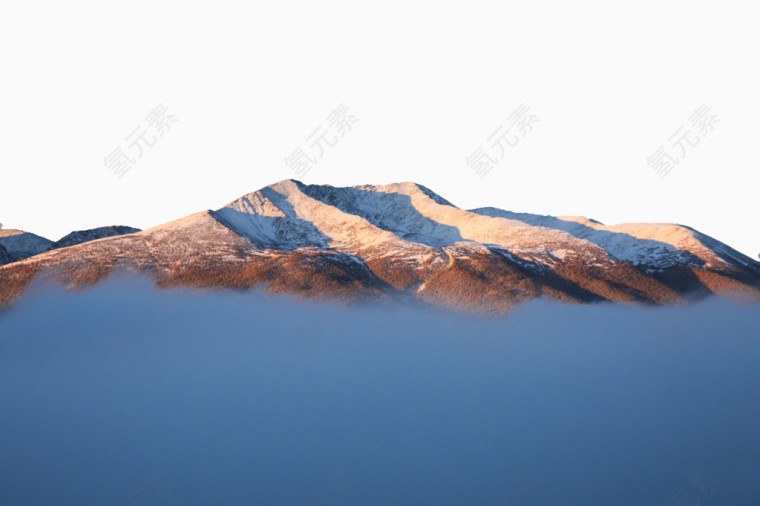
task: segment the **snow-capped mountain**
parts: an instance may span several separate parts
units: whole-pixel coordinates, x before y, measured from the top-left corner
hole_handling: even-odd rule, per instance
[[[664,304],[721,292],[760,299],[760,263],[691,228],[673,224],[628,224],[609,226],[582,217],[556,217],[517,213],[491,208],[464,211],[421,185],[410,183],[342,188],[285,180],[243,196],[216,211],[205,211],[143,231],[108,237],[42,253],[0,268],[0,280],[7,302],[37,276],[51,276],[75,287],[95,282],[117,269],[136,271],[149,275],[161,286],[219,286],[241,288],[260,286],[274,292],[294,293],[312,297],[415,299],[436,305],[487,311],[504,311],[522,301],[537,297],[579,302],[614,300]]]

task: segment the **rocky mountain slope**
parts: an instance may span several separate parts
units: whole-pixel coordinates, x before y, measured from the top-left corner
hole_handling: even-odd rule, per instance
[[[690,228],[672,224],[629,224],[609,226],[585,218],[530,215],[489,208],[463,211],[425,187],[413,183],[337,188],[285,180],[246,195],[215,211],[205,211],[140,232],[100,239],[46,252],[0,267],[0,303],[8,303],[36,278],[45,277],[76,287],[98,282],[111,273],[122,270],[147,274],[160,286],[264,288],[272,292],[297,294],[316,298],[412,300],[459,309],[503,313],[523,301],[539,297],[575,302],[621,301],[661,304],[697,299],[718,293],[760,300],[760,264],[725,245]]]

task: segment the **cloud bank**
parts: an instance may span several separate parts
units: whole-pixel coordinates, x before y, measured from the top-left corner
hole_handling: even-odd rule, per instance
[[[141,281],[113,280],[85,292],[40,289],[0,316],[0,445],[2,452],[0,483],[4,504],[331,504],[339,505],[697,504],[755,504],[760,498],[760,403],[756,402],[760,380],[760,313],[757,306],[741,306],[719,299],[689,307],[643,309],[619,305],[576,306],[535,302],[504,318],[483,319],[421,309],[307,304],[257,293],[158,291]]]

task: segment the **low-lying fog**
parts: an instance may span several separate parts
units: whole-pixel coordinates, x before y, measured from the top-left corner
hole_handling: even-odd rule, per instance
[[[192,504],[437,505],[757,505],[760,498],[760,308],[717,299],[690,307],[641,308],[618,305],[587,306],[532,303],[505,318],[484,319],[418,308],[397,309],[311,304],[254,293],[158,291],[141,281],[120,279],[80,293],[40,287],[0,317],[0,503],[50,505]]]

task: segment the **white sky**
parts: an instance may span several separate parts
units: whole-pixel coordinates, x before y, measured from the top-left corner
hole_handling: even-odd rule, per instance
[[[510,210],[555,215],[583,215],[605,222],[674,222],[691,225],[755,258],[760,251],[757,218],[760,72],[756,71],[760,33],[752,2],[635,2],[619,8],[612,2],[379,2],[366,6],[356,2],[276,2],[259,6],[216,1],[204,8],[185,2],[14,2],[0,8],[0,223],[57,239],[72,230],[114,224],[146,228],[205,209],[216,209],[241,195],[293,175],[283,161],[342,102],[360,119],[302,180],[339,186],[412,180],[424,184],[462,208],[494,206]],[[481,180],[465,164],[465,159],[523,102],[541,121]],[[103,162],[160,102],[179,120],[120,180]],[[645,161],[682,125],[690,129],[689,116],[704,102],[722,119],[664,180]]]

